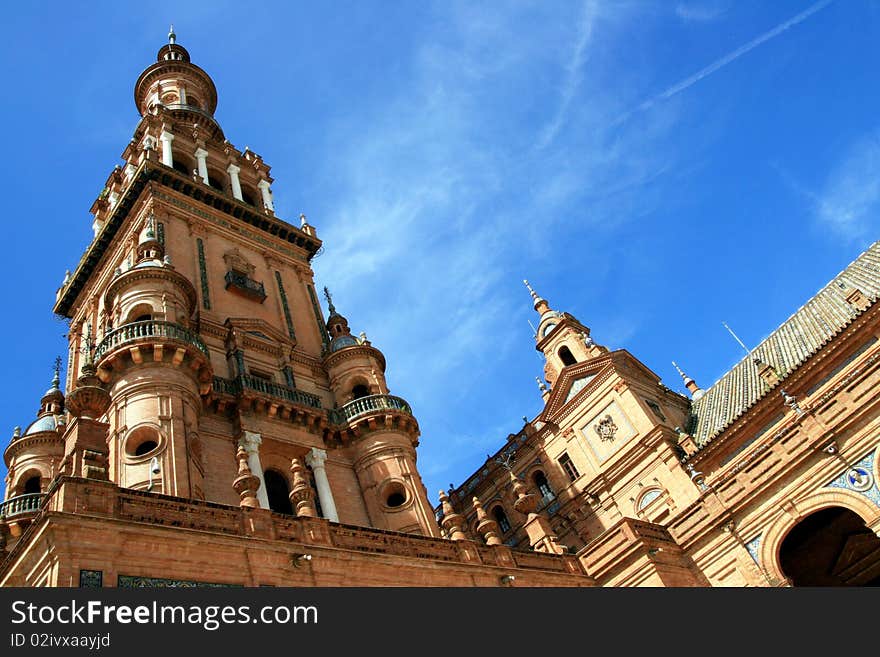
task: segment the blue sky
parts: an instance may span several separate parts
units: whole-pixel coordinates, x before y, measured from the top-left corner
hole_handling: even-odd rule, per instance
[[[0,403],[0,426],[26,425],[33,419],[57,354],[65,354],[64,325],[51,314],[55,290],[91,239],[89,208],[138,123],[131,90],[140,71],[152,62],[172,21],[179,40],[219,87],[218,119],[232,143],[255,150],[272,166],[276,211],[291,221],[304,211],[326,245],[314,263],[318,284],[330,286],[336,306],[387,355],[390,391],[411,401],[423,431],[418,464],[433,504],[437,489],[460,483],[542,407],[535,379],[543,370],[527,321],[536,319],[521,279],[528,278],[553,307],[577,315],[601,345],[629,349],[676,391],[684,389],[669,361],[675,360],[706,388],[743,356],[720,322],[727,321],[748,345],[755,345],[876,239],[880,222],[880,3],[867,0],[817,2],[723,0],[578,2],[176,2],[19,3],[5,8],[2,121],[6,154],[0,165],[6,200],[2,291],[9,312],[1,326],[6,384]]]

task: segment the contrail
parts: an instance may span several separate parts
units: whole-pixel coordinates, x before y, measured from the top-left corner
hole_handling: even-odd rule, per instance
[[[619,118],[615,123],[620,123],[636,112],[647,110],[658,102],[669,98],[683,91],[762,44],[777,36],[792,27],[797,25],[835,1],[833,0],[821,0],[802,12],[764,33],[692,75],[668,88],[661,93],[643,102],[637,107]]]

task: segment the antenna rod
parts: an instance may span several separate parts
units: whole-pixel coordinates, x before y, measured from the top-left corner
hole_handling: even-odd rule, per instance
[[[751,356],[751,352],[728,325],[726,322],[722,321],[722,324],[732,336],[740,345],[745,351],[747,356]]]
[[[537,335],[537,329],[532,325],[531,321],[527,319],[527,321],[531,329],[532,329],[533,335],[535,338]]]

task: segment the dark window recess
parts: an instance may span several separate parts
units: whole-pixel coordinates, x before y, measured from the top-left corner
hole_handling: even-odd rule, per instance
[[[567,453],[563,453],[558,460],[563,469],[566,473],[571,482],[575,481],[580,475]]]
[[[146,440],[138,445],[134,452],[134,456],[141,456],[147,454],[152,451],[158,446],[156,442],[150,440]]]
[[[510,523],[502,507],[496,506],[493,511],[493,515],[495,519],[498,523],[500,529],[502,533],[506,533],[510,531],[511,527]]]
[[[358,384],[353,387],[352,391],[352,395],[354,399],[356,399],[364,397],[369,396],[369,390],[367,386],[362,384]]]
[[[41,480],[40,476],[33,476],[26,480],[23,487],[23,494],[36,494],[41,492]]]
[[[258,301],[261,303],[266,299],[266,295],[263,283],[254,280],[250,278],[245,274],[231,269],[225,276],[225,289],[235,292],[241,295]]]
[[[291,515],[293,515],[293,509],[289,497],[289,489],[287,481],[285,477],[279,473],[273,470],[266,470],[264,473],[264,479],[266,487],[266,492],[269,503],[270,509],[275,512]]]
[[[533,480],[543,499],[548,500],[553,498],[554,494],[544,473],[540,471],[536,471],[533,477]]]
[[[266,381],[272,381],[273,379],[271,375],[267,373],[258,370],[250,369],[249,373],[250,375]]]
[[[80,570],[80,588],[101,588],[103,585],[103,572],[99,570]]]
[[[558,352],[559,357],[565,366],[575,365],[577,361],[567,346],[562,346]]]

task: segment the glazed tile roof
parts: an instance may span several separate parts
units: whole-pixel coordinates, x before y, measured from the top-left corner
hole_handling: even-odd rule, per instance
[[[880,297],[880,240],[871,246],[755,348],[752,353],[775,368],[783,380],[850,323],[858,313],[857,309],[845,300],[855,287],[873,303]],[[703,448],[767,393],[771,388],[758,376],[758,369],[750,357],[745,357],[706,391],[704,396],[693,403],[692,410],[696,418],[696,427],[692,433],[699,448]]]

